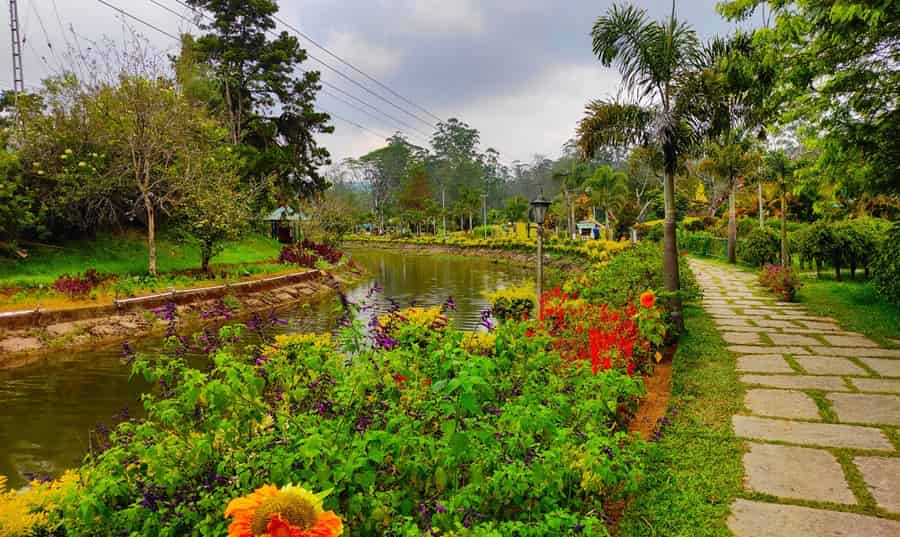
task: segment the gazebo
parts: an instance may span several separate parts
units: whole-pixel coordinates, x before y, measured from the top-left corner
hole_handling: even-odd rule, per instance
[[[579,222],[576,224],[579,238],[582,240],[591,240],[589,239],[599,240],[601,233],[602,225],[595,220],[591,219],[587,219]]]
[[[296,242],[299,236],[299,222],[306,219],[303,214],[286,206],[280,206],[262,220],[269,222],[271,226],[271,236],[278,239],[282,244],[290,244]]]

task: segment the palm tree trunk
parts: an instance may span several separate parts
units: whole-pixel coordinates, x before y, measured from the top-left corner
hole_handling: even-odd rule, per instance
[[[763,199],[763,193],[762,182],[758,182],[758,205],[760,228],[764,227],[764,222]]]
[[[735,197],[735,184],[732,180],[731,189],[729,196],[729,212],[728,235],[728,262],[732,264],[736,264],[736,220]]]
[[[680,333],[684,328],[681,299],[678,293],[680,288],[679,267],[676,234],[674,184],[674,165],[668,167],[665,175],[664,190],[665,212],[663,245],[664,251],[664,282],[666,290],[672,294],[669,300],[669,308],[675,332]]]
[[[610,226],[609,221],[609,209],[605,207],[604,211],[605,217],[605,237],[607,240],[611,240]]]
[[[782,183],[780,198],[781,214],[781,259],[782,267],[787,267],[789,263],[788,254],[787,232],[786,227],[786,200],[784,183]]]

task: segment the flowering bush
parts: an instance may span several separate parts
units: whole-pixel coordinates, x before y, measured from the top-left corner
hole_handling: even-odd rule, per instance
[[[651,363],[650,357],[662,342],[666,327],[661,320],[662,312],[656,305],[655,295],[649,291],[642,294],[638,306],[631,304],[620,310],[610,308],[606,305],[597,306],[579,298],[577,294],[566,293],[557,288],[542,295],[540,324],[537,333],[551,335],[550,345],[560,352],[563,359],[569,362],[589,361],[593,374],[614,368],[623,370],[630,376],[638,369],[648,369]]]
[[[780,265],[767,264],[763,268],[759,278],[760,284],[765,287],[771,290],[778,295],[784,300],[789,302],[794,300],[796,292],[800,285],[795,271],[790,267],[783,267]]]
[[[563,535],[608,536],[603,517],[605,506],[633,490],[643,470],[644,443],[624,431],[624,423],[642,390],[642,383],[615,368],[596,372],[572,365],[549,344],[555,337],[545,331],[525,338],[525,331],[539,323],[506,322],[489,334],[469,336],[446,324],[447,310],[414,308],[377,316],[369,328],[350,315],[337,341],[354,342],[350,354],[322,336],[282,336],[255,349],[245,347],[247,327],[223,326],[209,351],[210,365],[197,370],[182,356],[189,341],[172,334],[167,355],[150,359],[132,356],[134,373],[156,386],[144,399],[145,417],[127,420],[93,437],[94,450],[79,472],[77,487],[62,496],[49,521],[67,536],[94,535],[99,528],[111,535],[224,535],[229,521],[222,517],[224,505],[231,520],[231,535],[295,534],[329,510],[340,513],[345,532],[352,535]],[[307,502],[296,511],[274,510],[280,494],[293,490],[292,483],[331,493],[309,511]],[[384,332],[396,339],[389,349],[377,343]],[[345,300],[351,310],[364,311]]]
[[[530,316],[536,302],[535,298],[534,283],[527,283],[522,285],[504,288],[496,291],[484,293],[491,305],[491,312],[494,318],[500,321],[515,320],[527,320]]]
[[[88,269],[83,276],[80,273],[73,276],[68,274],[64,274],[55,280],[53,287],[56,291],[66,295],[72,300],[86,297],[102,280],[96,269]]]
[[[68,471],[56,480],[38,479],[31,482],[28,487],[21,491],[11,490],[6,490],[6,477],[0,475],[0,537],[24,537],[47,534],[50,522],[50,516],[58,507],[59,497],[67,491],[76,481],[78,477],[74,472]]]
[[[501,235],[485,238],[475,235],[458,232],[448,234],[446,238],[439,236],[399,237],[367,235],[349,235],[348,240],[371,242],[448,246],[462,248],[483,248],[520,251],[532,251],[536,249],[536,236],[526,237]],[[543,246],[545,251],[584,258],[588,260],[597,262],[606,260],[614,253],[626,249],[631,245],[627,242],[603,241],[592,240],[586,241],[546,237]]]
[[[462,348],[467,352],[474,355],[491,356],[495,354],[496,337],[493,333],[477,332],[465,332],[462,339],[461,344]]]

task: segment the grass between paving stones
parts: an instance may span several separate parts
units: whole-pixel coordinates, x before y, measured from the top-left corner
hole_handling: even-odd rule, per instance
[[[889,340],[900,339],[900,307],[884,300],[871,283],[858,273],[855,280],[834,281],[832,274],[823,273],[820,279],[813,273],[801,273],[801,285],[796,297],[796,302],[805,306],[809,314],[834,318],[844,329],[857,332],[869,337],[883,346],[898,347]],[[732,265],[717,259],[701,257],[703,261],[747,273],[758,274],[758,272],[746,266]],[[774,297],[769,292],[759,296]]]
[[[731,416],[741,411],[745,388],[738,382],[735,359],[718,333],[709,315],[696,305],[688,305],[685,309],[686,330],[674,360],[673,385],[670,409],[677,410],[661,439],[652,449],[648,463],[648,474],[641,484],[640,490],[624,514],[617,536],[655,536],[678,537],[730,536],[726,521],[732,500],[740,493],[742,485],[742,446],[732,433]]]

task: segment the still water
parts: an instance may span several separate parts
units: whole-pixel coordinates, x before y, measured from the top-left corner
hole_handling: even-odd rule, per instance
[[[24,367],[0,371],[0,475],[8,475],[11,488],[25,485],[28,474],[57,475],[67,468],[77,465],[89,447],[89,431],[98,425],[111,423],[114,415],[127,411],[133,416],[141,414],[140,394],[149,388],[141,379],[131,379],[129,368],[121,364],[120,344],[87,350],[71,351],[62,350],[49,353],[39,361]],[[390,306],[389,297],[403,307],[412,304],[423,306],[441,305],[451,295],[458,306],[453,316],[454,324],[465,329],[476,329],[487,302],[481,292],[516,284],[531,276],[530,272],[483,257],[460,257],[418,254],[378,249],[352,249],[348,252],[356,262],[367,268],[367,277],[347,293],[354,302],[365,300],[372,285],[377,283],[384,291],[375,298],[375,310],[384,311]],[[337,298],[333,298],[317,304],[300,305],[279,311],[279,317],[288,321],[282,332],[330,331],[340,316]],[[151,353],[160,347],[160,340],[147,339],[134,345],[139,352]]]

